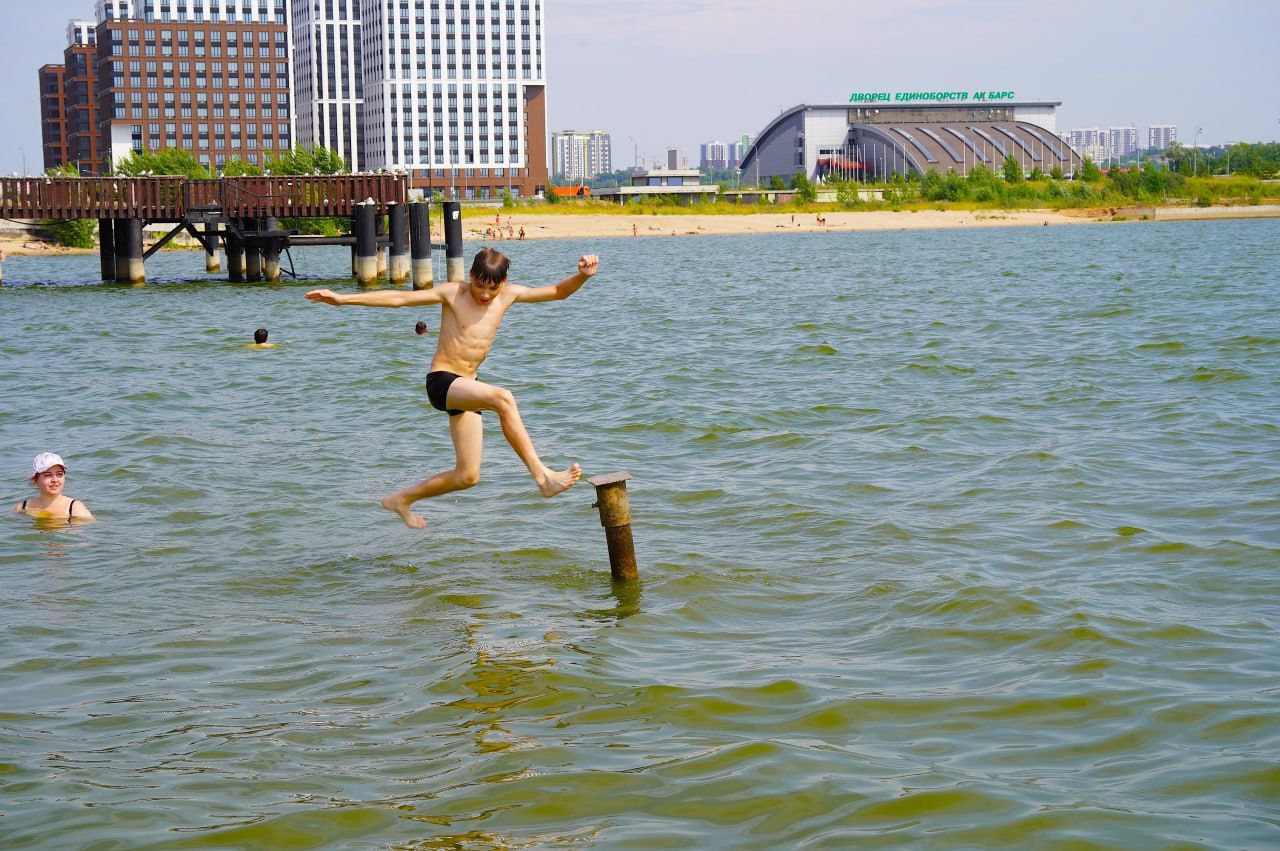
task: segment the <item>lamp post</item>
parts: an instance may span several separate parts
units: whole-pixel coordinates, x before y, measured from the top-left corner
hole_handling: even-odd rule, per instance
[[[634,137],[628,136],[628,138],[633,144],[633,169],[638,168],[638,146]]]
[[[1198,127],[1193,139],[1193,176],[1198,176],[1198,168],[1199,154],[1198,139],[1203,129]]]
[[[25,151],[22,145],[18,145],[22,159],[23,167],[23,177],[28,175],[26,158],[25,157]]]

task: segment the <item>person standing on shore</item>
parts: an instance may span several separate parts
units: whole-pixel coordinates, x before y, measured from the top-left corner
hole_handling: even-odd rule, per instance
[[[13,514],[24,514],[41,519],[58,519],[90,521],[94,518],[82,501],[70,498],[63,493],[67,469],[63,459],[54,452],[42,452],[33,460],[31,481],[40,492],[40,497],[24,500],[13,508]]]

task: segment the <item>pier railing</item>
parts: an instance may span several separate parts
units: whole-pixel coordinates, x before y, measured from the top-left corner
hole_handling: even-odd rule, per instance
[[[405,204],[409,187],[405,176],[380,174],[272,176],[195,180],[174,176],[64,178],[60,177],[0,177],[0,217],[22,219],[133,218],[157,221],[181,221],[190,210],[215,211],[226,217],[305,217],[354,215],[356,205],[371,197],[382,213],[390,203]]]

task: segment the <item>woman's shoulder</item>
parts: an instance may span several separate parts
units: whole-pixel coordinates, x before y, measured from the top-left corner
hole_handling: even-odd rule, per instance
[[[81,501],[77,499],[72,501],[70,508],[70,516],[76,518],[93,519],[93,516],[85,504]]]

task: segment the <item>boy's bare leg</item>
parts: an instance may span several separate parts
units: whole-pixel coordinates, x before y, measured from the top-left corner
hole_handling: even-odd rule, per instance
[[[551,497],[574,486],[582,473],[577,463],[562,471],[552,471],[541,461],[523,424],[513,395],[505,389],[472,379],[459,377],[450,384],[446,402],[447,407],[468,410],[491,410],[498,414],[504,435],[511,446],[529,470],[544,497]]]
[[[425,520],[410,511],[410,505],[419,500],[474,486],[478,482],[483,448],[483,425],[481,416],[471,411],[449,418],[450,431],[455,450],[456,462],[455,469],[441,472],[407,489],[384,497],[381,501],[382,507],[394,512],[411,528],[419,529],[425,528]]]

